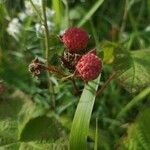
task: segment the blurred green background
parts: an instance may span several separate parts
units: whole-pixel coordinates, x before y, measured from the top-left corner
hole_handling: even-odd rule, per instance
[[[62,69],[60,59],[59,59],[64,50],[63,44],[59,40],[58,36],[64,32],[68,27],[75,26],[84,28],[90,34],[90,42],[87,49],[88,51],[96,46],[99,57],[103,58],[104,63],[100,85],[102,86],[115,69],[117,72],[119,67],[114,64],[119,62],[121,65],[119,69],[123,73],[125,68],[134,63],[136,68],[131,78],[137,83],[126,83],[126,75],[117,79],[112,81],[106,88],[101,95],[96,97],[95,103],[91,119],[91,131],[88,140],[88,148],[93,150],[96,121],[96,117],[98,120],[98,126],[100,134],[98,145],[98,149],[105,150],[127,149],[132,150],[150,150],[150,128],[148,127],[150,122],[149,108],[150,62],[150,0],[104,0],[103,3],[99,0],[45,0],[47,21],[49,33],[49,64],[54,65]],[[39,78],[33,78],[28,70],[28,66],[36,56],[43,62],[45,62],[44,29],[40,17],[42,9],[41,0],[33,0],[33,6],[30,0],[0,0],[0,149],[8,149],[12,150],[23,149],[39,149],[43,150],[48,149],[67,149],[69,133],[72,121],[81,92],[76,93],[72,82],[68,81],[64,82],[51,73],[48,78],[46,73],[42,73]],[[136,62],[130,63],[128,56],[123,59],[117,57],[117,55],[112,55],[116,48],[121,54],[126,54],[125,50],[132,54],[137,58]],[[79,90],[82,91],[84,84],[79,78],[76,83]],[[50,143],[56,144],[57,146],[49,146]],[[114,58],[118,60],[113,64]],[[49,80],[51,85],[51,90],[49,87]],[[52,126],[48,128],[49,122]],[[46,124],[39,124],[44,121]],[[139,122],[144,122],[140,126]],[[35,126],[36,130],[31,126]],[[138,53],[133,53],[138,50]],[[143,112],[141,115],[139,112]]]

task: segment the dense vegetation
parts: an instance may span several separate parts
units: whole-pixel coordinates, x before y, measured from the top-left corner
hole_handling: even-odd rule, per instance
[[[91,149],[98,150],[150,150],[150,100],[150,35],[150,0],[50,0],[12,0],[0,0],[0,150],[66,150],[64,149],[77,150]],[[64,51],[64,46],[60,40],[59,36],[69,27],[76,27],[85,29],[90,36],[90,41],[87,48],[87,52],[96,47],[97,54],[103,61],[103,69],[101,75],[96,79],[87,83],[79,78],[74,78],[70,72],[61,63],[61,57]],[[29,66],[36,57],[43,64],[51,68],[55,67],[68,76],[63,77],[53,71],[41,71],[39,77],[33,77],[29,70]]]

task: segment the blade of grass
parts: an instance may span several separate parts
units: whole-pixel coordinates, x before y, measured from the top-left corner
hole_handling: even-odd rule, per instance
[[[143,100],[144,100],[144,98],[150,94],[150,87],[149,87],[145,89],[136,96],[122,109],[117,116],[117,119],[121,118],[123,116],[131,109],[136,105]]]
[[[69,8],[68,1],[66,0],[62,0],[63,4],[64,2],[65,8],[65,18],[64,18],[66,23],[66,27],[69,28],[70,24],[70,23],[69,19],[70,21],[69,17]]]
[[[77,26],[80,27],[84,25],[92,16],[101,5],[104,1],[105,0],[98,0],[89,11],[78,24]]]
[[[95,138],[94,150],[97,150],[98,148],[98,119],[96,117],[96,125]]]
[[[97,48],[98,48],[99,40],[96,30],[96,28],[95,28],[92,20],[91,18],[90,22],[92,33],[95,41],[96,47]]]
[[[61,5],[60,0],[52,0],[52,7],[55,12],[55,15],[54,20],[55,24],[59,27],[61,26]]]
[[[71,150],[75,150],[79,149],[86,150],[87,148],[87,138],[89,130],[90,118],[91,118],[92,110],[94,105],[96,94],[97,89],[99,84],[100,79],[100,75],[96,80],[92,81],[87,84],[86,84],[79,101],[75,114],[72,125],[71,129],[69,145]]]

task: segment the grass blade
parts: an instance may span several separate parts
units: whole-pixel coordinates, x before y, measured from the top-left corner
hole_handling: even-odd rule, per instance
[[[95,138],[94,150],[98,150],[98,118],[96,118],[96,125]]]
[[[70,148],[71,150],[75,150],[79,149],[86,150],[87,148],[87,137],[89,130],[90,119],[91,117],[93,107],[96,95],[96,93],[100,79],[100,75],[96,80],[92,81],[85,85],[85,87],[79,101],[75,114],[72,125],[70,137]]]
[[[84,25],[91,17],[101,5],[102,4],[104,0],[98,0],[89,11],[78,24],[77,26],[80,27]]]
[[[121,118],[123,116],[132,108],[136,105],[143,100],[144,100],[144,98],[150,94],[150,87],[148,87],[146,88],[136,96],[122,109],[117,116],[117,119]]]
[[[55,14],[54,21],[57,26],[60,27],[61,23],[61,19],[62,21],[61,16],[61,12],[62,14],[61,9],[61,4],[59,0],[52,0],[52,7],[55,12]]]

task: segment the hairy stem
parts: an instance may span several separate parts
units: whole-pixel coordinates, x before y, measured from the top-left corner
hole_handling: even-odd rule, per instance
[[[45,0],[42,0],[42,8],[43,20],[44,18],[43,22],[45,30],[44,29],[45,33],[44,31],[45,37],[45,53],[46,65],[48,68],[48,63],[49,49],[49,34],[47,22],[46,9],[46,4]],[[48,83],[50,94],[51,92],[52,106],[55,110],[55,104],[56,106],[55,102],[55,98],[54,89],[52,82],[51,83],[49,72],[47,72]]]

